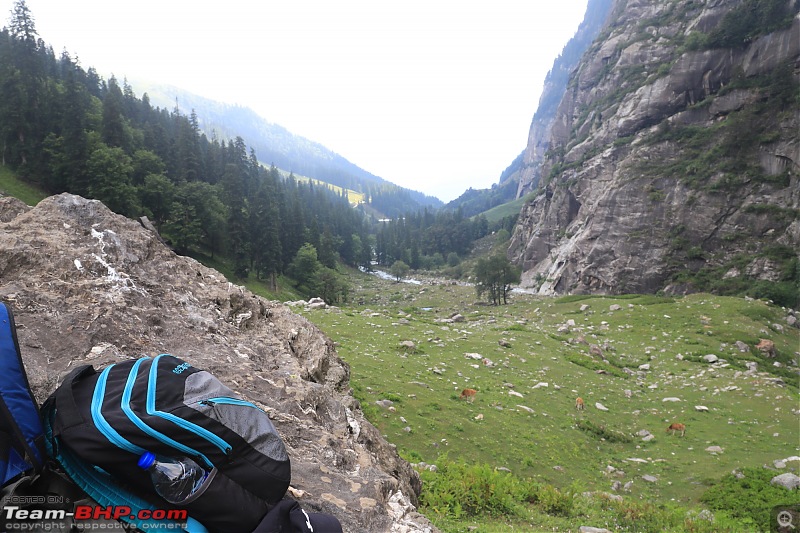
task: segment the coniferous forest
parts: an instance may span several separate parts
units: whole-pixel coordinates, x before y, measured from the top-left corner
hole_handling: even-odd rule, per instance
[[[468,253],[473,241],[510,222],[491,228],[484,217],[466,218],[457,211],[401,211],[403,194],[374,188],[366,192],[372,208],[370,217],[362,206],[352,206],[345,191],[338,193],[316,182],[284,177],[276,167],[266,168],[241,137],[225,140],[199,130],[197,115],[152,106],[146,93],[138,98],[126,80],[103,79],[94,68],[85,69],[65,50],[59,56],[38,36],[33,15],[23,0],[16,1],[8,24],[0,34],[0,163],[21,178],[51,194],[68,192],[99,200],[115,212],[133,218],[148,216],[175,251],[226,259],[238,279],[254,276],[274,282],[281,273],[296,279],[301,290],[336,302],[347,292],[334,272],[338,264],[366,267],[403,260],[414,268],[443,266],[447,257],[451,263]],[[302,268],[310,253],[316,254],[312,277]],[[374,211],[391,213],[392,222],[379,222]]]

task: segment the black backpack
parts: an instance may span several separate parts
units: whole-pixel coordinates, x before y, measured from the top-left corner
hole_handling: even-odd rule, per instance
[[[77,457],[100,468],[116,479],[125,480],[132,490],[151,500],[157,499],[148,473],[137,466],[137,460],[146,450],[165,457],[188,456],[211,473],[202,485],[183,505],[161,502],[164,509],[183,508],[210,531],[237,532],[254,530],[270,509],[282,499],[290,483],[290,462],[283,442],[266,413],[252,403],[243,400],[211,374],[173,356],[164,354],[152,358],[147,357],[114,364],[98,372],[91,366],[78,367],[71,372],[47,402],[47,409],[54,411],[52,426],[53,438]]]

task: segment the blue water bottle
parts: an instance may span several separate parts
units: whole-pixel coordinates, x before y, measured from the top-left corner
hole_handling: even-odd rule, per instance
[[[145,452],[139,459],[137,464],[141,468],[148,471],[156,492],[168,502],[178,504],[184,502],[200,487],[209,473],[188,457],[166,458],[160,456],[158,460],[153,452]]]

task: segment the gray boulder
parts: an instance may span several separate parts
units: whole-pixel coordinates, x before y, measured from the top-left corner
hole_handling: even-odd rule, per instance
[[[783,473],[772,478],[770,482],[772,485],[784,487],[788,490],[794,490],[800,487],[800,477],[792,473]]]

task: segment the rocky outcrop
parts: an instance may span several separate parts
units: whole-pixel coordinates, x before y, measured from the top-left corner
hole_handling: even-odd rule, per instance
[[[507,254],[523,268],[523,286],[536,288],[542,293],[690,291],[692,284],[671,283],[679,272],[718,268],[735,276],[777,280],[787,273],[766,268],[764,250],[779,247],[782,253],[800,249],[800,116],[797,101],[800,58],[800,17],[772,32],[759,34],[735,47],[703,47],[703,40],[724,22],[726,14],[744,5],[740,0],[683,1],[668,3],[652,0],[616,0],[607,24],[574,72],[550,128],[547,155],[538,170],[543,178],[535,197],[523,207]],[[797,2],[787,2],[787,8],[797,13]]]
[[[349,388],[350,367],[336,355],[332,342],[320,330],[285,306],[254,295],[192,259],[176,255],[140,224],[114,214],[99,202],[65,194],[44,199],[33,210],[10,198],[0,198],[0,299],[11,304],[16,315],[20,343],[32,388],[41,402],[73,366],[89,363],[99,367],[131,357],[169,352],[207,370],[270,413],[292,459],[292,489],[304,508],[335,514],[348,532],[431,532],[434,528],[413,508],[421,487],[418,475],[364,417]]]

